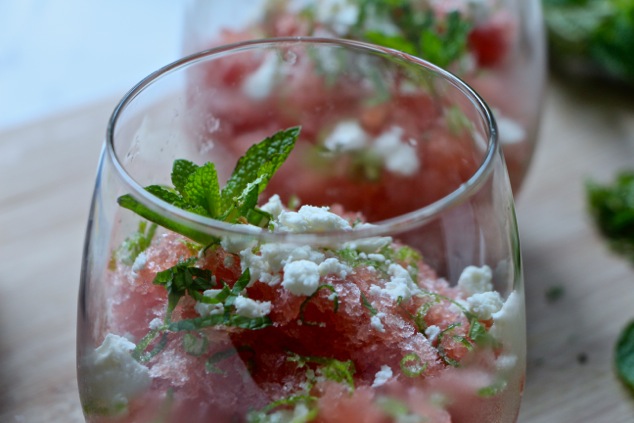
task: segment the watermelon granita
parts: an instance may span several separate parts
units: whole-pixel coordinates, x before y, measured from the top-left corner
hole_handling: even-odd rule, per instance
[[[281,131],[248,149],[221,190],[213,163],[200,166],[186,160],[175,160],[171,177],[174,187],[151,185],[145,190],[173,206],[229,224],[224,230],[213,235],[160,215],[130,194],[119,197],[119,205],[143,217],[138,231],[115,243],[110,264],[100,285],[105,299],[99,320],[91,329],[95,343],[81,354],[78,364],[81,398],[88,423],[206,422],[424,422],[429,423],[514,422],[525,378],[520,334],[523,323],[523,298],[520,290],[512,290],[503,297],[495,288],[496,269],[484,264],[467,265],[453,283],[438,274],[419,250],[392,235],[359,236],[380,228],[359,211],[338,204],[316,205],[283,202],[275,192],[257,203],[261,193],[276,186],[274,175],[293,150],[300,128]]]
[[[392,1],[370,0],[265,0],[244,4],[236,0],[208,2],[202,0],[193,2],[185,21],[184,50],[188,53],[248,40],[281,37],[313,36],[364,41],[398,50],[424,59],[456,74],[472,86],[492,108],[498,123],[500,139],[514,191],[518,190],[527,172],[536,142],[545,76],[545,50],[539,2],[522,0],[400,0]],[[262,99],[269,96],[267,79],[273,72],[274,64],[270,61],[245,61],[225,70],[209,69],[223,75],[228,86],[242,79],[249,80],[246,86],[254,98]],[[296,111],[308,110],[312,107],[315,93],[320,94],[319,85],[305,85],[306,90],[297,90],[297,100],[292,108]],[[232,117],[237,123],[259,124],[258,119],[235,113]],[[194,86],[211,82],[203,78],[192,80]]]

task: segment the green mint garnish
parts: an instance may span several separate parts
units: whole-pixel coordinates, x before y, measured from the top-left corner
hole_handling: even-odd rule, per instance
[[[372,305],[367,298],[363,292],[360,293],[362,305],[369,311],[372,316],[376,315],[379,312]]]
[[[356,36],[379,45],[405,52],[415,56],[423,58],[441,67],[447,67],[463,56],[467,52],[468,42],[468,36],[473,25],[461,16],[460,12],[456,11],[451,12],[442,18],[437,17],[432,9],[422,10],[408,0],[399,0],[386,2],[374,0],[366,0],[363,5],[360,22],[357,26],[360,32]],[[372,14],[387,14],[388,18],[399,28],[400,34],[387,34],[376,31],[364,31],[365,20]]]
[[[125,239],[113,254],[112,260],[110,264],[111,269],[115,268],[117,261],[131,267],[139,254],[149,247],[157,229],[157,225],[153,223],[148,226],[147,221],[140,221],[137,232],[133,233]]]
[[[634,262],[634,171],[621,172],[612,184],[604,186],[591,182],[586,183],[586,191],[589,211],[603,236],[609,241],[612,248]]]
[[[175,160],[171,174],[172,188],[154,185],[144,188],[149,192],[160,199],[183,210],[211,218],[231,223],[247,222],[262,227],[267,227],[270,215],[257,208],[258,195],[265,189],[274,174],[288,157],[294,146],[300,131],[300,127],[293,127],[276,133],[248,149],[244,156],[240,158],[225,187],[221,190],[215,165],[209,162],[201,166],[182,159]],[[119,205],[130,210],[155,223],[204,245],[218,242],[217,238],[172,220],[148,208],[128,193],[118,198]]]
[[[178,263],[172,267],[157,273],[153,282],[154,284],[164,286],[168,293],[168,306],[166,316],[166,321],[169,321],[172,312],[181,298],[186,294],[194,296],[200,292],[214,287],[215,283],[213,280],[211,271],[198,268],[194,266],[196,259],[195,257]]]
[[[626,387],[634,394],[634,321],[631,321],[623,330],[620,335],[616,344],[615,355],[615,365],[617,374]]]
[[[276,400],[270,403],[261,410],[249,413],[247,420],[248,423],[276,423],[281,421],[295,423],[306,423],[315,419],[318,413],[317,402],[317,397],[303,394],[294,395]],[[295,407],[299,405],[305,405],[305,412],[297,416],[291,416],[294,418],[283,418],[275,411],[279,409],[284,409],[289,413],[288,407]]]
[[[355,388],[353,376],[356,370],[354,364],[351,360],[342,361],[332,358],[316,356],[299,356],[301,355],[291,353],[287,361],[289,361],[297,363],[298,368],[306,367],[310,364],[317,364],[317,372],[327,379],[339,383],[347,385],[350,392],[353,392]]]
[[[200,356],[206,353],[209,345],[209,341],[207,337],[203,334],[187,333],[183,335],[182,342],[184,351],[189,354],[195,356]]]
[[[477,391],[479,397],[488,398],[495,397],[506,389],[507,383],[508,382],[501,380],[495,382],[491,385],[482,388]]]
[[[416,353],[411,353],[406,355],[402,358],[400,362],[400,366],[401,370],[405,376],[412,378],[420,376],[427,368],[427,363],[423,363],[421,359]]]
[[[305,299],[300,306],[299,316],[299,320],[304,324],[311,326],[319,326],[321,323],[317,322],[306,321],[304,315],[306,307],[311,300],[317,296],[322,289],[327,289],[332,293],[333,297],[334,312],[337,313],[339,306],[339,298],[337,293],[335,289],[332,285],[326,284],[318,287],[316,291]]]

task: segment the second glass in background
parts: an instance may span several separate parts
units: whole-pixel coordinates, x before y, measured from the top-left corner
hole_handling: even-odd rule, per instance
[[[389,47],[420,57],[449,70],[463,79],[481,95],[493,110],[498,126],[501,145],[505,156],[513,190],[516,195],[526,176],[537,140],[542,96],[545,82],[545,43],[543,31],[541,3],[537,0],[402,0],[389,2],[373,0],[237,0],[212,2],[193,0],[186,15],[182,48],[186,54],[213,47],[251,39],[293,36],[311,36],[355,39]],[[268,70],[264,67],[257,72],[264,76]]]

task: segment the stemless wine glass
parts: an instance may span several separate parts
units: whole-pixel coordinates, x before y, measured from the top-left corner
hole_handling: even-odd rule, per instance
[[[516,422],[525,375],[525,321],[521,261],[511,188],[490,110],[472,89],[448,72],[425,61],[397,51],[353,41],[291,38],[245,42],[198,53],[166,66],[143,80],[125,96],[112,115],[100,164],[88,228],[79,299],[77,362],[81,401],[87,422],[483,422]]]
[[[537,140],[546,72],[545,63],[545,41],[540,0],[401,0],[393,1],[371,0],[218,0],[211,2],[204,0],[190,0],[183,27],[183,51],[187,54],[214,46],[251,39],[285,36],[317,36],[360,40],[396,49],[422,58],[450,71],[465,80],[481,95],[491,108],[497,121],[500,144],[505,156],[513,190],[518,192],[527,173]]]

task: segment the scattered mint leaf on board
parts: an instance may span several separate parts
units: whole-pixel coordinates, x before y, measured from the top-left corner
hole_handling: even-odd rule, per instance
[[[634,23],[634,3],[630,0],[543,0],[544,18],[549,37],[549,48],[554,64],[566,69],[576,70],[583,68],[588,75],[600,75],[634,84]]]
[[[278,132],[249,148],[239,160],[225,187],[221,190],[215,165],[210,162],[200,166],[182,158],[174,161],[171,176],[173,188],[156,185],[151,185],[145,188],[150,193],[162,200],[178,208],[207,217],[231,223],[246,222],[265,228],[271,218],[269,214],[257,208],[258,195],[264,190],[275,173],[288,157],[293,149],[300,132],[300,127],[294,127]],[[204,245],[217,243],[218,239],[210,235],[174,221],[145,206],[129,193],[118,198],[118,202],[121,207],[128,209],[150,221]]]
[[[554,303],[562,299],[565,293],[565,289],[563,286],[559,285],[554,285],[546,289],[545,294],[546,301],[549,303]]]
[[[616,344],[615,359],[616,370],[619,377],[634,395],[634,321],[631,321],[623,330],[620,335]]]
[[[589,211],[602,235],[608,240],[612,248],[617,252],[624,255],[634,262],[634,171],[626,171],[618,174],[614,182],[608,185],[600,185],[591,181],[586,183],[587,200]]]

